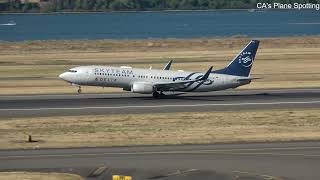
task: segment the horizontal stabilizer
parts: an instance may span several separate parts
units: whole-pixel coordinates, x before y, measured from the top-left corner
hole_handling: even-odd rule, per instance
[[[263,79],[259,77],[252,78],[248,77],[250,78],[243,78],[236,80],[240,82],[245,81],[250,81],[259,79]]]

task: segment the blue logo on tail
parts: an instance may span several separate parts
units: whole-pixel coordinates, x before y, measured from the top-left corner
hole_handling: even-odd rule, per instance
[[[253,58],[251,54],[253,53],[250,52],[242,52],[239,57],[239,62],[242,66],[247,67],[251,67],[253,63]]]
[[[259,45],[259,41],[257,40],[252,40],[233,60],[228,66],[223,69],[218,70],[211,72],[214,73],[225,74],[230,75],[241,76],[245,76],[245,77],[249,76],[251,68],[253,64],[256,54]]]

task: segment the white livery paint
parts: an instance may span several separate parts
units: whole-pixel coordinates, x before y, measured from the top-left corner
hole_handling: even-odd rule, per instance
[[[108,66],[81,66],[73,68],[66,72],[62,73],[59,77],[64,80],[74,85],[79,86],[79,94],[81,91],[80,86],[117,87],[127,91],[130,91],[134,93],[151,94],[155,97],[161,97],[165,91],[194,92],[203,92],[223,90],[231,88],[235,88],[250,83],[252,79],[249,75],[256,53],[259,43],[257,40],[252,40],[235,58],[226,68],[220,70],[212,71],[212,67],[205,73],[198,72],[170,71],[172,60],[165,66],[163,70],[134,68],[127,66],[116,67]]]

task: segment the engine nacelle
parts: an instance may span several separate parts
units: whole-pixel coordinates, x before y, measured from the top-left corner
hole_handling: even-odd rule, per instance
[[[135,82],[137,83],[133,83],[131,88],[131,92],[136,93],[146,94],[150,94],[154,92],[154,87],[151,83],[139,82]]]

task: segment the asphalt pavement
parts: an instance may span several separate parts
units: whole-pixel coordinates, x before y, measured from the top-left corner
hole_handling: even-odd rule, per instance
[[[0,116],[13,118],[16,117],[34,117],[57,116],[84,115],[119,114],[138,113],[136,114],[147,113],[185,112],[225,111],[249,110],[256,109],[280,109],[309,108],[320,108],[320,89],[273,89],[271,90],[236,90],[202,93],[170,93],[162,99],[155,99],[148,95],[134,94],[130,93],[110,94],[88,94],[48,95],[10,96],[0,96]]]
[[[57,172],[76,173],[88,179],[111,179],[111,175],[125,175],[132,176],[134,180],[160,179],[161,180],[192,180],[196,179],[207,180],[309,180],[315,180],[320,179],[320,142],[293,142],[289,143],[268,143],[234,144],[198,145],[156,146],[122,147],[100,148],[47,149],[35,150],[12,150],[0,151],[0,171],[26,171]]]

